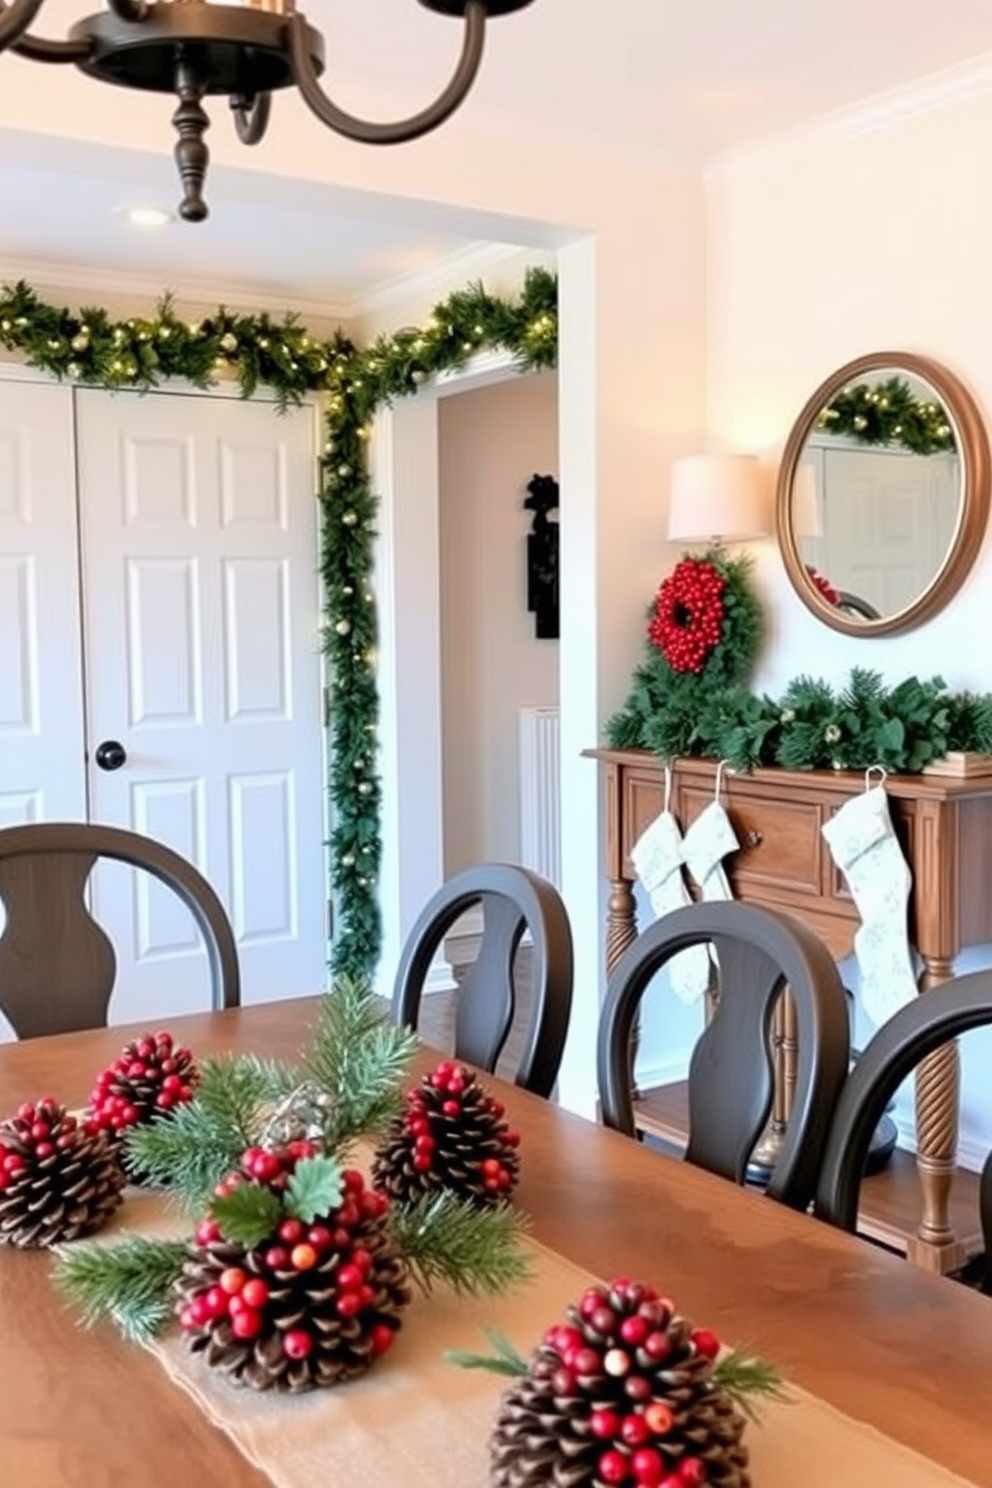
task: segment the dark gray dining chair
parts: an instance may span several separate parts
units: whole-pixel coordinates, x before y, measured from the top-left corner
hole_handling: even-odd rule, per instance
[[[424,908],[407,938],[394,984],[392,1014],[395,1021],[412,1029],[417,1027],[424,984],[442,941],[462,914],[476,905],[482,906],[483,926],[478,956],[466,970],[458,990],[455,1017],[454,1056],[492,1073],[513,1026],[517,1003],[513,966],[525,929],[531,936],[531,994],[524,1045],[514,1083],[544,1097],[551,1095],[557,1077],[570,1017],[573,977],[572,937],[565,907],[554,886],[534,872],[515,865],[489,864],[466,869],[445,882]]]
[[[116,954],[107,933],[91,916],[86,900],[88,879],[98,859],[113,859],[146,871],[174,891],[193,915],[206,945],[215,1007],[231,1008],[240,1001],[240,977],[236,944],[226,911],[212,887],[196,868],[172,849],[143,835],[114,827],[77,823],[33,823],[0,829],[0,900],[7,919],[0,940],[0,1007],[19,1039],[99,1027],[105,1023],[116,976]]]
[[[961,1034],[992,1023],[992,970],[965,974],[927,992],[899,1010],[881,1026],[864,1048],[840,1095],[824,1151],[822,1167],[815,1198],[816,1216],[851,1231],[856,1225],[859,1192],[871,1134],[880,1115],[903,1082],[926,1057]],[[981,1220],[987,1255],[992,1253],[992,1158],[985,1164],[980,1187]],[[986,1290],[992,1283],[992,1263],[987,1262]]]
[[[604,1124],[627,1134],[636,1135],[628,1055],[630,1035],[641,999],[657,972],[681,951],[704,942],[713,945],[719,968],[719,991],[713,1016],[693,1049],[688,1077],[689,1137],[684,1159],[740,1184],[744,1182],[749,1159],[771,1113],[775,1072],[770,1045],[771,1020],[778,996],[787,985],[795,1004],[797,1028],[797,1068],[793,1102],[780,1152],[766,1189],[770,1197],[802,1210],[812,1199],[831,1116],[847,1071],[850,1049],[846,996],[830,952],[807,927],[783,914],[734,902],[698,903],[679,909],[655,922],[624,952],[610,976],[599,1027],[597,1056],[599,1093]]]

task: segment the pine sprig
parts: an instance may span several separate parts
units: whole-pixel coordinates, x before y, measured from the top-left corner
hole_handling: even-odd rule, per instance
[[[789,1403],[791,1398],[788,1394],[780,1370],[766,1361],[751,1356],[742,1350],[734,1348],[716,1361],[711,1378],[712,1385],[730,1396],[739,1409],[752,1421],[759,1420],[761,1404],[769,1401]]]
[[[528,1374],[528,1363],[500,1331],[491,1327],[486,1327],[482,1330],[492,1347],[493,1353],[482,1354],[459,1350],[447,1350],[444,1356],[447,1361],[457,1367],[470,1370],[480,1370],[504,1376],[518,1378]]]
[[[156,1336],[172,1317],[170,1290],[180,1273],[187,1253],[186,1242],[155,1240],[134,1236],[109,1245],[93,1243],[68,1246],[58,1252],[54,1280],[59,1289],[81,1310],[83,1324],[88,1327],[107,1317],[113,1321],[127,1340],[145,1342]]]
[[[417,1047],[414,1034],[385,1020],[377,1007],[368,978],[337,975],[332,990],[322,1001],[312,1041],[303,1058],[304,1072],[333,1098],[325,1119],[324,1139],[332,1149],[360,1135],[370,1135],[384,1130],[402,1107],[402,1084]]]
[[[193,1099],[174,1108],[168,1115],[130,1129],[125,1140],[128,1158],[151,1185],[171,1189],[192,1208],[202,1208],[221,1179],[237,1166],[243,1151],[255,1142],[270,1104],[293,1086],[294,1073],[285,1067],[250,1056],[231,1056],[201,1061],[201,1079]]]
[[[428,1195],[409,1207],[393,1209],[389,1225],[418,1285],[429,1293],[438,1282],[461,1294],[499,1294],[532,1278],[532,1261],[522,1246],[528,1224],[523,1215],[506,1203],[482,1210],[448,1193]]]

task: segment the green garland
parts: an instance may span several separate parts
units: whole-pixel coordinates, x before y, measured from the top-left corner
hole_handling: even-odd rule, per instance
[[[149,390],[176,376],[207,389],[221,373],[235,376],[245,397],[265,384],[283,409],[314,393],[327,396],[327,430],[322,462],[321,570],[325,610],[323,644],[331,678],[331,730],[332,878],[338,915],[331,956],[334,969],[355,974],[373,970],[382,942],[377,890],[381,859],[381,787],[378,768],[377,622],[372,583],[377,502],[368,477],[366,445],[377,409],[414,392],[431,377],[463,367],[480,350],[506,349],[526,371],[554,367],[557,354],[557,286],[554,274],[536,267],[528,272],[516,303],[488,294],[480,283],[455,293],[436,307],[426,327],[402,329],[361,350],[339,333],[326,340],[312,337],[295,316],[241,315],[223,309],[192,323],[177,315],[172,296],[165,296],[152,316],[116,321],[100,308],[73,310],[44,303],[24,281],[0,291],[0,345],[59,378],[114,389]]]
[[[879,764],[891,772],[917,773],[950,751],[992,753],[992,695],[949,691],[940,676],[924,681],[912,676],[889,690],[878,673],[854,668],[846,685],[838,691],[825,681],[802,676],[794,680],[780,699],[755,695],[746,686],[700,688],[693,698],[659,699],[655,715],[644,715],[630,705],[608,725],[609,741],[614,748],[644,748],[667,758],[690,755],[727,760],[734,769],[747,770],[766,764],[794,770],[863,769]]]
[[[841,390],[823,410],[818,421],[818,428],[833,434],[846,435],[865,445],[900,445],[914,454],[927,455],[956,449],[955,437],[946,411],[940,401],[922,401],[914,395],[905,379],[894,376],[874,384],[862,383]]]

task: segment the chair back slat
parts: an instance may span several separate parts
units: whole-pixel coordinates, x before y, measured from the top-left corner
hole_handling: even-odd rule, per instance
[[[449,879],[426,905],[407,938],[395,979],[392,1009],[395,1021],[416,1029],[423,991],[434,957],[452,926],[465,911],[481,904],[483,916],[482,939],[478,955],[459,988],[455,1020],[455,1056],[492,1073],[513,1025],[516,1006],[514,963],[525,929],[531,936],[531,996],[523,1050],[515,1078],[517,1084],[545,1097],[554,1089],[566,1037],[571,1005],[573,973],[572,937],[565,908],[555,888],[538,874],[514,864],[487,864],[465,870]]]
[[[735,902],[687,905],[647,928],[620,958],[610,977],[598,1037],[598,1082],[604,1123],[632,1136],[637,1133],[631,1092],[630,1039],[641,998],[658,971],[683,949],[708,942],[714,946],[720,971],[720,988],[715,1013],[693,1052],[689,1074],[690,1133],[686,1159],[739,1183],[744,1181],[748,1160],[768,1120],[773,1101],[773,1072],[769,1036],[774,1004],[787,984],[797,1012],[797,1072],[792,1110],[767,1193],[792,1207],[805,1208],[812,1197],[829,1122],[846,1074],[850,1048],[846,999],[835,964],[826,947],[805,926],[785,915]]]
[[[206,946],[215,1007],[236,1007],[240,999],[240,976],[236,943],[225,909],[209,883],[192,864],[164,844],[123,829],[85,823],[34,823],[0,829],[0,899],[7,919],[0,940],[0,1007],[19,1039],[100,1026],[106,1022],[116,974],[117,958],[107,934],[93,919],[86,902],[87,883],[95,863],[105,857],[148,871],[176,894],[194,916]]]

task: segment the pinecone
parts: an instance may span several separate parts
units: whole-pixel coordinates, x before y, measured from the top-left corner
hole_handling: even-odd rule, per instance
[[[177,1047],[170,1032],[162,1031],[153,1035],[147,1034],[127,1044],[113,1064],[100,1073],[91,1094],[86,1120],[90,1131],[104,1130],[119,1144],[126,1130],[191,1099],[199,1076],[191,1051],[185,1047]],[[122,1148],[122,1162],[132,1183],[142,1181],[142,1176]]]
[[[518,1134],[508,1129],[502,1104],[488,1095],[478,1083],[474,1073],[446,1059],[410,1093],[406,1112],[392,1123],[376,1153],[372,1170],[374,1183],[402,1206],[443,1189],[480,1204],[492,1204],[507,1196],[519,1178]]]
[[[125,1179],[113,1144],[104,1132],[91,1133],[53,1099],[47,1097],[35,1104],[22,1105],[15,1116],[0,1126],[0,1243],[24,1247],[45,1247],[87,1235],[101,1228],[120,1203]]]
[[[235,1383],[257,1390],[273,1389],[293,1393],[341,1383],[366,1371],[390,1345],[401,1323],[400,1314],[409,1301],[408,1268],[387,1226],[388,1198],[366,1186],[362,1173],[346,1169],[344,1199],[326,1218],[309,1225],[297,1218],[283,1218],[267,1241],[251,1248],[225,1239],[216,1220],[201,1221],[177,1286],[179,1318],[193,1352],[202,1352],[208,1365],[225,1371]],[[292,1170],[293,1150],[311,1146],[295,1142],[282,1157],[285,1173]],[[285,1190],[285,1184],[273,1170],[263,1181],[275,1191]],[[250,1152],[242,1162],[249,1167],[255,1160]]]
[[[748,1455],[742,1440],[746,1420],[732,1398],[713,1381],[714,1362],[720,1346],[714,1334],[674,1315],[671,1303],[641,1284],[622,1280],[586,1291],[578,1308],[568,1308],[567,1323],[550,1328],[533,1356],[527,1373],[505,1393],[491,1442],[491,1481],[494,1488],[595,1488],[620,1482],[633,1488],[701,1488],[749,1488]]]

